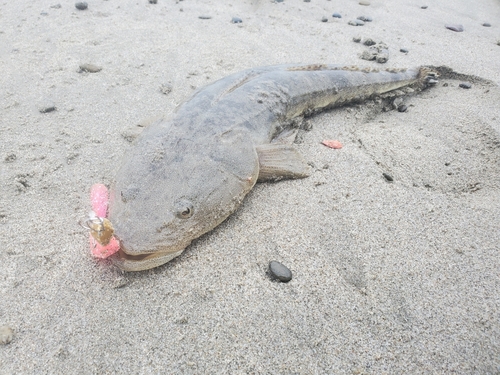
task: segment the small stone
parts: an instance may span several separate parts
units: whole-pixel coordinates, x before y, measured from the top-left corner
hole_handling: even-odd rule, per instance
[[[321,20],[321,22],[328,22],[328,18],[324,16],[323,16]]]
[[[56,106],[53,104],[45,104],[47,105],[43,105],[39,108],[39,112],[45,114],[45,113],[49,113],[57,110]]]
[[[5,345],[9,344],[12,340],[14,336],[14,332],[13,329],[8,326],[4,325],[5,326],[0,326],[0,343],[1,345]]]
[[[157,0],[149,0],[149,3],[152,4],[157,4]]]
[[[429,7],[427,5],[423,5],[422,7],[421,5],[421,9],[426,9]]]
[[[464,29],[463,25],[459,24],[446,24],[445,27],[450,30],[457,32],[463,32],[464,30]]]
[[[102,69],[102,67],[91,64],[88,64],[87,63],[79,65],[80,71],[81,72],[96,73],[101,71]]]
[[[284,0],[274,0],[275,3],[280,3],[284,2]]]
[[[237,17],[232,17],[231,22],[232,23],[241,23],[244,21],[241,18]]]
[[[409,51],[407,48],[402,48],[401,47],[400,52],[403,53],[407,54]]]
[[[363,51],[363,52],[360,56],[360,58],[365,60],[370,61],[375,60],[377,56],[377,52],[373,50],[365,50],[367,51]]]
[[[399,97],[397,97],[393,100],[392,105],[394,109],[398,109],[398,107],[402,104],[403,100],[403,98]]]
[[[398,106],[397,110],[400,112],[406,112],[407,110],[407,106],[403,104],[402,104]]]
[[[271,261],[269,264],[269,269],[270,273],[274,278],[279,280],[283,282],[289,282],[292,278],[292,273],[287,267],[280,263],[276,261]]]
[[[76,2],[75,5],[76,8],[80,10],[85,10],[89,7],[88,6],[87,2]]]
[[[165,83],[160,86],[160,92],[161,92],[166,95],[168,95],[171,91],[172,93],[173,88],[172,84],[168,83]]]
[[[487,22],[486,22],[482,24],[482,26],[487,27],[491,27],[491,24]]]
[[[311,0],[305,0],[303,1],[309,3]]]
[[[5,162],[8,163],[14,162],[17,158],[16,154],[15,153],[11,153],[7,155],[4,159]]]
[[[60,9],[62,7],[61,4],[56,4],[49,7],[55,9]]]
[[[461,84],[460,82],[459,87],[466,89],[470,89],[472,86],[470,83],[466,82],[462,83]]]
[[[361,37],[359,36],[355,36],[357,37],[353,37],[353,42],[358,43],[362,42],[361,41]]]
[[[201,15],[197,18],[206,20],[208,19],[211,19],[212,17],[208,15]]]
[[[372,22],[373,19],[371,17],[367,16],[360,16],[358,17],[357,18],[357,19],[362,21],[365,22]]]
[[[370,5],[370,2],[369,1],[361,0],[363,1],[359,1],[359,5],[368,6]]]
[[[393,182],[393,177],[390,175],[386,173],[383,173],[383,177],[389,182]]]
[[[500,46],[500,40],[498,40],[497,43],[498,46]]]
[[[335,18],[342,18],[341,14],[340,14],[336,12],[332,14],[332,17]]]
[[[376,43],[373,39],[369,38],[368,38],[364,40],[363,43],[364,45],[369,46],[375,45]]]
[[[349,25],[356,26],[363,26],[364,24],[364,22],[360,20],[352,20],[348,22]]]

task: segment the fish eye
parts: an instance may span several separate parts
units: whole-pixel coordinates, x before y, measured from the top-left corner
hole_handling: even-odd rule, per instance
[[[194,212],[193,206],[192,203],[186,200],[182,200],[178,202],[177,202],[175,206],[176,206],[176,214],[178,218],[186,219],[192,216]]]

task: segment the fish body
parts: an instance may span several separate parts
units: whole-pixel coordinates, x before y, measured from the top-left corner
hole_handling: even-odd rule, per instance
[[[153,268],[167,262],[182,253],[192,240],[213,229],[234,212],[257,181],[307,177],[310,169],[290,143],[297,127],[297,118],[325,109],[361,100],[406,86],[426,87],[435,77],[427,68],[382,71],[332,65],[282,65],[247,70],[226,77],[204,87],[178,108],[171,118],[154,123],[145,129],[125,156],[116,177],[110,202],[109,218],[122,247],[112,260],[123,270],[136,271]]]

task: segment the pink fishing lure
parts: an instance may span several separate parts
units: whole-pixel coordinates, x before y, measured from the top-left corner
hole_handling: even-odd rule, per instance
[[[91,192],[90,196],[91,200],[92,210],[98,217],[103,218],[107,217],[107,210],[109,197],[108,194],[108,190],[104,184],[94,184],[91,188]],[[108,244],[104,246],[98,243],[92,235],[89,235],[90,247],[91,252],[94,257],[103,259],[108,257],[117,252],[120,247],[119,241],[114,237],[112,237]]]

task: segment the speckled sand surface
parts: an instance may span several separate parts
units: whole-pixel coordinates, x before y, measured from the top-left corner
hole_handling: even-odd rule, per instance
[[[77,11],[73,3],[41,0],[0,2],[0,324],[14,328],[14,341],[0,347],[0,374],[403,374],[498,374],[500,370],[500,93],[500,4],[495,0],[474,1],[372,0],[370,6],[359,6],[358,1],[288,0],[278,4],[267,1],[157,1],[90,1],[87,11]],[[460,80],[441,80],[438,87],[406,100],[408,112],[382,112],[372,103],[322,113],[311,120],[313,128],[296,147],[317,167],[310,179],[258,185],[231,219],[193,244],[177,260],[151,271],[123,275],[89,257],[86,233],[77,223],[89,210],[89,188],[95,182],[110,184],[122,156],[131,146],[129,139],[147,119],[169,114],[198,87],[244,68],[283,63],[334,63],[378,67],[357,57],[366,47],[351,41],[357,35],[388,43],[391,55],[386,67],[446,65],[463,74],[481,76],[492,84],[470,80],[472,89],[459,89]],[[270,281],[266,274],[269,260],[280,260],[293,271],[294,279],[287,284]],[[322,139],[339,139],[345,148],[335,151],[318,144]],[[362,27],[348,26],[347,22],[363,14],[374,19]],[[100,73],[77,73],[82,62],[102,66]],[[445,23],[462,24],[466,30],[460,34],[446,29]],[[160,85],[170,83],[173,89],[167,96],[160,92]],[[39,108],[53,104],[58,111],[42,114]],[[243,24],[230,24],[232,16],[242,17]],[[382,173],[393,175],[394,183],[386,182]],[[332,19],[332,12],[342,13],[343,19]]]

